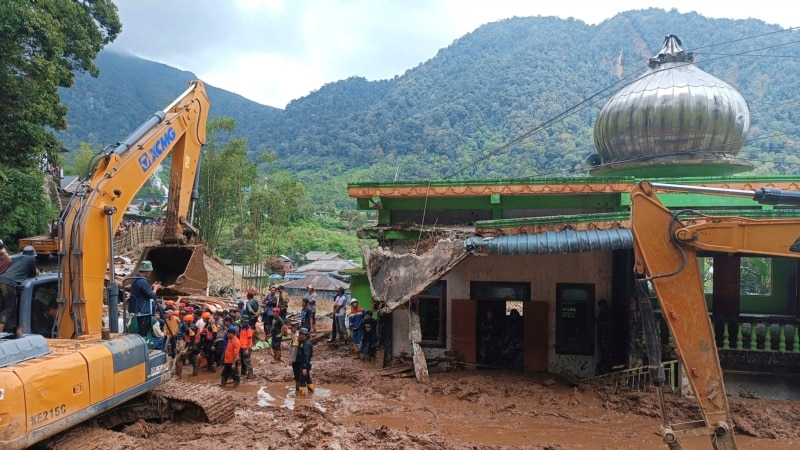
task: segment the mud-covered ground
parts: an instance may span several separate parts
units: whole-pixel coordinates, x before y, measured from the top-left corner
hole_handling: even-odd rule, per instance
[[[433,373],[427,383],[418,383],[412,378],[394,378],[386,375],[399,369],[378,369],[373,363],[360,361],[345,348],[328,346],[321,334],[316,343],[313,376],[317,391],[309,397],[295,397],[290,366],[270,363],[265,349],[254,353],[255,376],[236,388],[226,387],[232,393],[237,410],[234,419],[224,424],[173,422],[134,424],[120,430],[123,435],[94,431],[89,440],[85,429],[61,436],[55,449],[85,449],[159,448],[189,445],[205,448],[320,448],[341,449],[360,448],[447,449],[522,448],[545,449],[627,449],[664,448],[657,433],[659,419],[654,393],[630,393],[602,383],[575,385],[554,375],[474,370]],[[751,399],[731,399],[740,449],[799,448],[800,403]],[[670,413],[678,420],[696,419],[696,408],[692,400],[669,395]],[[220,393],[218,374],[203,372],[198,377],[183,377]],[[685,440],[684,450],[712,448],[708,437]]]
[[[555,375],[481,370],[460,370],[431,374],[428,383],[417,383],[415,379],[389,376],[402,368],[383,369],[359,360],[345,347],[325,344],[326,332],[315,337],[313,378],[317,389],[312,396],[296,398],[290,366],[270,363],[267,349],[253,352],[255,375],[236,388],[224,387],[235,403],[235,417],[224,424],[180,422],[138,422],[113,431],[80,426],[48,442],[48,447],[64,450],[93,450],[192,448],[214,449],[233,448],[272,449],[314,448],[329,449],[375,448],[380,449],[639,449],[666,448],[657,433],[660,421],[654,392],[630,392],[599,381],[577,385]],[[800,448],[800,402],[731,398],[730,402],[737,430],[737,441],[740,449]],[[694,401],[668,394],[669,413],[674,421],[699,420]],[[212,395],[223,392],[219,385],[219,375],[202,371],[198,377],[183,376],[185,380],[201,385]],[[684,440],[684,450],[713,448],[707,436]],[[330,311],[330,302],[320,302],[319,314]],[[299,297],[291,302],[290,310],[299,310]],[[210,279],[228,279],[229,275],[215,277],[210,269]],[[329,329],[329,323],[320,325],[321,330]],[[217,283],[232,287],[239,283]]]

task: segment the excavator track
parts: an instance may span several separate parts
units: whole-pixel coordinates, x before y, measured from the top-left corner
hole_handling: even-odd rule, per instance
[[[219,423],[227,421],[234,417],[235,403],[231,393],[221,390],[218,386],[192,383],[173,378],[168,382],[153,389],[149,394],[153,400],[169,408],[172,414],[178,413],[187,414],[191,417],[181,416],[185,419],[194,419],[211,423]]]
[[[235,403],[233,395],[214,385],[198,384],[176,379],[172,379],[144,395],[116,407],[77,428],[73,428],[53,437],[43,443],[43,447],[52,450],[154,450],[162,447],[155,447],[149,440],[110,430],[138,422],[145,428],[148,420],[162,421],[222,423],[234,417]]]

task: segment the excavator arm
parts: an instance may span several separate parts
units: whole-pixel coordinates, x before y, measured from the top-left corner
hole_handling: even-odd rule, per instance
[[[756,201],[769,204],[785,203],[796,204],[800,199],[796,193],[765,188],[759,191],[744,191],[651,183],[642,180],[631,192],[631,224],[634,246],[637,289],[648,348],[651,374],[658,391],[662,414],[661,434],[672,450],[681,449],[680,438],[709,434],[715,449],[736,449],[732,421],[719,360],[697,260],[697,250],[730,253],[752,254],[800,258],[800,219],[751,219],[739,217],[708,216],[692,211],[669,211],[654,194],[654,188],[665,190],[751,197]],[[656,293],[666,322],[674,339],[677,353],[701,410],[703,420],[671,425],[663,400],[663,370],[660,365],[660,348],[656,338],[649,298],[650,285]]]
[[[97,167],[79,187],[61,217],[64,256],[61,267],[62,276],[59,292],[59,307],[57,319],[57,332],[60,339],[99,333],[102,321],[103,297],[106,269],[111,267],[113,280],[113,237],[125,211],[138,191],[168,155],[172,155],[170,193],[165,240],[181,241],[188,222],[185,218],[189,210],[195,177],[198,170],[201,148],[206,138],[206,123],[210,104],[202,81],[193,81],[187,90],[163,110],[155,113],[127,138],[104,154]],[[116,331],[116,320],[110,320],[112,331]],[[110,317],[114,317],[115,311],[109,311]],[[109,291],[109,297],[116,295]]]

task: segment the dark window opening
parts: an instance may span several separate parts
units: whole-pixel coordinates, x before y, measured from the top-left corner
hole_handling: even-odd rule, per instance
[[[556,353],[568,355],[594,355],[594,304],[595,296],[593,284],[575,284],[557,283],[556,288],[557,301],[556,320]]]
[[[418,295],[412,298],[412,306],[419,316],[422,339],[419,345],[428,346],[444,346],[446,341],[445,336],[446,324],[445,320],[446,316],[445,312],[446,302],[446,281],[439,281]]]
[[[56,314],[58,306],[57,302],[58,288],[58,283],[44,284],[35,287],[31,308],[31,332],[34,334],[39,334],[48,338],[52,337],[53,326],[55,322]]]

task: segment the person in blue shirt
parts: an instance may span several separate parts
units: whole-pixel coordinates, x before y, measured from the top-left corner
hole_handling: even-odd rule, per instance
[[[153,266],[151,261],[142,261],[139,266],[139,272],[140,276],[134,277],[132,282],[131,287],[128,311],[134,315],[135,319],[131,321],[131,332],[137,332],[141,337],[146,337],[151,331],[156,292],[162,287],[158,281],[151,285],[148,280],[153,271]]]

